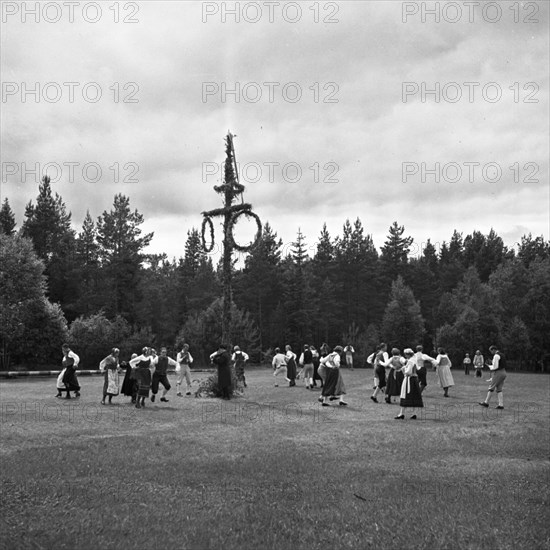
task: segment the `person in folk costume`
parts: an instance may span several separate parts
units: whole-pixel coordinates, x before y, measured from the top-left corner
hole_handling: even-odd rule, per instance
[[[306,344],[300,357],[299,362],[303,367],[303,375],[305,383],[306,389],[312,389],[314,381],[314,372],[313,353],[308,345]]]
[[[112,348],[111,353],[100,362],[99,367],[100,371],[104,373],[103,395],[101,404],[106,405],[105,400],[107,396],[109,397],[108,404],[112,404],[112,397],[119,394],[119,374],[120,370],[119,361],[119,356],[120,350],[117,348]]]
[[[62,349],[63,356],[62,365],[63,368],[57,380],[57,393],[56,397],[62,397],[62,392],[66,390],[66,398],[71,399],[70,391],[75,392],[75,397],[80,397],[80,386],[76,374],[76,369],[80,360],[78,355],[71,350],[69,344],[63,344]]]
[[[465,375],[469,375],[472,362],[471,357],[470,359],[469,353],[466,353],[463,361],[464,371],[465,371]]]
[[[321,364],[325,366],[326,370],[325,381],[322,392],[322,406],[330,406],[326,399],[336,395],[337,391],[338,380],[341,360],[340,355],[344,349],[339,345],[334,348],[334,351],[321,359]],[[339,406],[346,406],[347,404],[343,399],[343,394],[339,394]]]
[[[473,363],[475,371],[475,376],[478,377],[482,377],[482,371],[484,364],[484,358],[479,349],[475,353],[473,360]]]
[[[166,395],[171,388],[171,386],[167,376],[168,366],[177,368],[178,363],[174,359],[167,356],[167,348],[162,346],[160,356],[155,357],[152,361],[152,365],[154,365],[155,369],[152,375],[151,389],[152,393],[151,397],[151,401],[154,402],[159,388],[159,384],[163,384],[163,392],[160,401],[163,402],[168,402]]]
[[[379,384],[379,379],[376,372],[375,364],[375,360],[381,346],[378,346],[372,354],[367,357],[366,361],[368,365],[372,366],[374,370],[373,377],[373,391],[377,388]],[[389,356],[386,350],[385,352],[384,350],[383,355],[384,362],[389,361]]]
[[[125,374],[121,389],[121,392],[123,395],[131,397],[131,402],[134,403],[136,402],[137,392],[137,382],[135,376],[135,369],[132,368],[129,363],[124,362],[122,365],[125,366],[126,371]],[[137,357],[137,353],[132,353],[130,360],[131,360]]]
[[[478,403],[485,408],[489,407],[489,403],[493,393],[496,390],[498,401],[497,409],[504,409],[503,396],[503,385],[507,375],[506,370],[506,360],[504,354],[498,350],[497,346],[492,346],[488,349],[493,355],[493,359],[491,363],[487,363],[487,365],[491,371],[492,375],[487,395],[485,401]]]
[[[346,387],[342,375],[341,369],[338,369],[338,378],[336,386],[334,392],[334,394],[329,397],[329,400],[332,401],[337,399],[346,394]],[[340,362],[341,366],[344,362],[342,360],[342,354],[340,354]]]
[[[236,345],[233,350],[234,352],[231,359],[235,366],[236,375],[237,381],[242,383],[245,388],[247,387],[245,376],[245,365],[249,358],[248,354],[242,351],[238,345]]]
[[[219,390],[218,397],[225,399],[230,400],[232,383],[231,378],[230,357],[227,349],[229,348],[224,344],[220,344],[219,349],[210,356],[211,361],[217,368],[218,386]]]
[[[176,388],[177,394],[175,395],[182,397],[181,386],[185,377],[187,390],[185,395],[191,395],[191,383],[192,385],[190,366],[193,362],[193,358],[190,353],[188,344],[184,343],[181,351],[177,355],[177,360],[176,373],[177,377],[176,382]]]
[[[326,376],[327,368],[323,360],[328,356],[331,351],[327,343],[323,343],[320,348],[320,363],[318,369],[318,374],[322,382],[321,387],[323,389],[326,381]],[[323,401],[322,397],[319,397],[319,401]]]
[[[353,370],[353,355],[355,351],[352,345],[348,344],[344,349],[346,363],[347,367]]]
[[[296,362],[297,356],[292,350],[291,345],[286,345],[285,349],[285,353],[287,369],[287,377],[289,380],[289,387],[292,387],[296,385],[296,379],[297,367]]]
[[[434,364],[436,369],[440,384],[444,391],[444,397],[449,397],[448,391],[450,387],[454,386],[454,380],[451,371],[452,363],[442,347],[438,347],[438,355],[435,360]]]
[[[313,387],[317,387],[316,381],[320,381],[320,385],[322,388],[323,381],[318,371],[320,364],[320,356],[318,350],[312,345],[310,349],[312,353],[313,361],[314,372],[313,377]]]
[[[404,377],[401,390],[400,399],[400,410],[398,415],[394,419],[405,419],[404,410],[406,408],[423,408],[423,403],[419,383],[417,371],[417,364],[414,358],[414,353],[412,349],[408,348],[404,350],[404,354],[406,361],[403,371]],[[416,414],[412,414],[411,419],[415,419],[417,418]]]
[[[392,354],[389,365],[391,367],[387,378],[386,395],[385,403],[392,404],[391,397],[394,396],[400,396],[402,384],[404,377],[402,370],[404,365],[406,364],[406,360],[400,355],[400,350],[396,348],[391,349]]]
[[[416,348],[416,352],[414,355],[414,359],[416,362],[418,379],[420,387],[421,394],[427,386],[427,374],[424,362],[429,360],[435,366],[435,359],[423,353],[423,346],[419,344]]]
[[[387,346],[385,343],[381,343],[378,348],[373,360],[373,363],[375,371],[375,388],[371,399],[376,403],[378,403],[377,397],[378,393],[384,391],[386,384],[386,374],[385,367],[389,365],[390,359],[387,353]]]
[[[151,386],[152,376],[151,372],[154,368],[152,362],[154,357],[152,348],[144,347],[141,355],[130,360],[130,367],[135,370],[135,376],[137,384],[137,389],[136,408],[141,408],[145,406],[145,400],[149,395],[149,391]]]
[[[279,375],[283,375],[286,381],[290,383],[290,379],[287,376],[287,369],[286,358],[284,354],[283,355],[278,347],[274,349],[275,354],[272,361],[272,365],[274,373],[273,374],[276,380],[274,386],[278,387],[277,379]]]

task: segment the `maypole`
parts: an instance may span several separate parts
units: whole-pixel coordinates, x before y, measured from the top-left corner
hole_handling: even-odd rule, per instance
[[[223,195],[224,207],[202,213],[203,217],[201,236],[203,249],[208,253],[214,249],[214,227],[212,218],[222,216],[223,220],[223,235],[222,270],[223,298],[222,329],[222,341],[231,346],[231,333],[232,269],[232,251],[248,252],[261,239],[261,222],[258,216],[252,212],[252,205],[244,202],[242,197],[245,187],[239,181],[233,141],[234,136],[228,131],[225,141],[225,151],[226,155],[222,185],[213,187],[218,194]],[[238,219],[242,215],[248,218],[253,218],[257,226],[257,231],[253,242],[245,246],[240,245],[234,240],[233,230]],[[208,245],[205,234],[207,225],[210,233]],[[240,194],[242,204],[234,204]]]

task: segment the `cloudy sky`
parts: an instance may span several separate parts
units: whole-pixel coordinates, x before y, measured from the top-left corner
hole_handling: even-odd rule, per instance
[[[340,234],[344,220],[359,217],[379,248],[396,219],[416,241],[413,253],[429,238],[435,244],[449,239],[455,228],[465,235],[475,230],[486,233],[493,227],[511,247],[527,232],[549,238],[549,43],[547,2],[440,3],[435,15],[436,2],[385,1],[341,2],[208,2],[178,1],[81,3],[70,7],[60,2],[41,3],[35,15],[35,2],[2,2],[1,40],[2,114],[1,123],[2,198],[7,197],[21,225],[25,203],[36,198],[40,176],[31,172],[47,170],[79,229],[88,209],[94,218],[112,207],[115,193],[124,193],[145,217],[144,229],[156,233],[149,250],[180,257],[188,229],[201,226],[201,211],[222,206],[212,187],[219,183],[226,131],[232,130],[246,199],[264,222],[269,221],[285,244],[294,241],[299,227],[313,249],[324,221],[333,236]]]

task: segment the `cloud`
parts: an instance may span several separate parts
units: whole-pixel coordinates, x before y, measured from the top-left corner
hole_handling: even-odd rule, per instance
[[[290,244],[300,226],[311,244],[316,240],[324,221],[335,236],[346,219],[359,218],[380,247],[394,218],[417,240],[448,241],[454,228],[465,233],[494,227],[511,245],[526,231],[548,236],[548,63],[547,4],[537,3],[539,24],[514,23],[514,11],[503,9],[501,21],[488,24],[481,16],[484,3],[476,8],[476,21],[469,24],[465,12],[459,24],[423,22],[419,14],[402,23],[403,2],[346,2],[318,4],[320,20],[331,17],[339,23],[315,23],[313,4],[302,4],[302,18],[296,23],[287,23],[279,14],[271,24],[266,13],[259,23],[221,23],[221,12],[202,23],[204,2],[139,3],[138,24],[113,23],[114,12],[105,7],[100,22],[91,25],[75,14],[75,23],[23,23],[13,16],[2,27],[2,80],[17,84],[18,92],[2,99],[2,195],[8,197],[20,224],[25,203],[36,197],[38,186],[32,175],[22,182],[21,165],[78,162],[73,182],[66,167],[53,188],[62,195],[78,228],[88,209],[94,217],[111,208],[115,193],[129,194],[133,206],[145,215],[147,230],[156,232],[150,249],[172,255],[182,254],[181,240],[189,228],[201,226],[201,212],[221,205],[212,187],[219,182],[220,172],[205,178],[205,170],[224,161],[224,136],[228,129],[238,135],[235,141],[248,203]],[[58,84],[64,95],[54,103],[20,92],[37,82],[53,95]],[[503,169],[500,181],[491,184],[481,169],[491,162]],[[102,169],[101,181],[91,182],[81,167],[94,162]],[[404,162],[416,163],[420,171],[403,182]],[[461,181],[448,182],[453,167],[455,162],[464,171]],[[429,173],[422,179],[422,162],[428,170],[441,166],[439,184]],[[96,103],[82,98],[85,88],[89,94],[101,89],[101,97]],[[411,82],[417,91],[403,100],[403,82]],[[472,182],[464,163],[480,162]],[[74,101],[69,103],[67,82],[76,82]],[[500,90],[502,97],[494,103],[483,96]],[[439,84],[439,101],[421,89],[433,90]],[[19,166],[17,174],[6,176],[6,166]],[[458,89],[464,95],[457,103],[449,100]],[[302,176],[293,182],[297,166]]]

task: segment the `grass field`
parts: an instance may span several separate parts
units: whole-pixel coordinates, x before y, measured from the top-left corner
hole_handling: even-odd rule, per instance
[[[55,378],[0,381],[1,421],[1,513],[0,548],[100,549],[204,548],[245,549],[253,548],[504,549],[550,548],[550,376],[509,373],[505,385],[505,410],[483,409],[477,404],[485,395],[487,382],[454,371],[456,385],[445,400],[432,372],[424,396],[425,408],[415,420],[396,421],[397,405],[375,404],[369,399],[373,370],[344,371],[349,407],[320,407],[315,398],[320,394],[300,386],[274,388],[270,369],[248,370],[246,396],[228,402],[213,399],[179,398],[172,389],[169,403],[149,403],[140,411],[131,406],[127,397],[115,397],[113,406],[100,406],[102,377],[81,377],[82,397],[71,401],[55,399]]]

